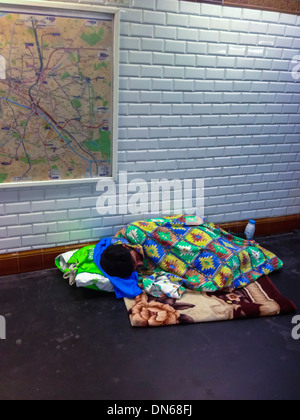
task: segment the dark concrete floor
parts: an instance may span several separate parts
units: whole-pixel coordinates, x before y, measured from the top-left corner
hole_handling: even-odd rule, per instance
[[[292,314],[264,318],[153,328],[131,328],[123,300],[117,300],[114,295],[69,286],[57,268],[20,275],[0,277],[0,314],[6,318],[6,340],[0,340],[0,399],[18,400],[64,399],[103,400],[200,400],[205,399],[296,400],[300,399],[300,341],[292,338]],[[274,252],[284,261],[284,268],[270,276],[277,288],[300,308],[300,231],[288,234],[256,239],[261,245]]]

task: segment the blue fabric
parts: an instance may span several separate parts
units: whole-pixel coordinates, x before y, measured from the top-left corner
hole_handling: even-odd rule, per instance
[[[101,256],[104,250],[110,245],[117,241],[121,241],[127,243],[126,239],[107,238],[103,238],[95,247],[93,257],[95,263],[100,270],[110,281],[113,284],[115,293],[117,298],[122,298],[124,297],[133,298],[142,293],[142,289],[138,285],[138,275],[137,270],[133,272],[130,277],[124,278],[116,277],[108,275],[103,269],[100,264]]]

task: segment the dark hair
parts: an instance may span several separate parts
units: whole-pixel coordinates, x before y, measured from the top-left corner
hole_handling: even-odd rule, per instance
[[[113,276],[124,278],[129,277],[134,270],[134,265],[130,250],[122,245],[118,244],[119,245],[109,245],[103,252],[100,259],[100,264],[103,269],[108,275]]]

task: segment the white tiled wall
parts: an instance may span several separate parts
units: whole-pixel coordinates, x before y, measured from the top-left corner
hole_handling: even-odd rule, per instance
[[[300,17],[272,12],[218,6],[175,0],[124,0],[119,2],[121,10],[118,171],[128,171],[128,179],[141,178],[146,181],[165,178],[172,179],[205,179],[205,215],[215,223],[238,220],[295,214],[300,211],[300,163],[300,81],[292,78],[292,71],[297,63],[294,57],[300,54]],[[83,242],[111,234],[134,217],[124,215],[100,216],[95,209],[98,193],[94,184],[76,186],[54,186],[0,190],[0,253]],[[98,0],[92,3],[118,6],[115,1]],[[92,2],[83,1],[88,6]]]

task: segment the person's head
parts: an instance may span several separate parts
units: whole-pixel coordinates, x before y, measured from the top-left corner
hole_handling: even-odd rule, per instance
[[[103,252],[101,256],[100,263],[101,266],[108,275],[113,276],[124,278],[129,277],[136,268],[136,265],[133,256],[131,250],[122,244],[114,244],[107,247]]]

